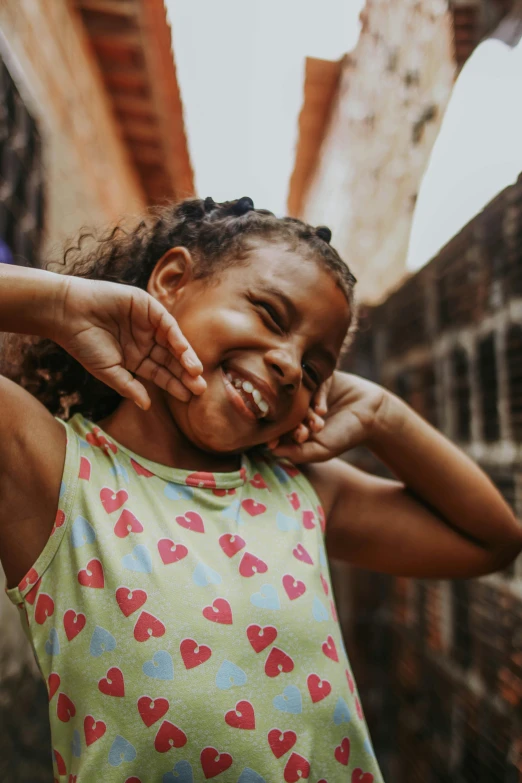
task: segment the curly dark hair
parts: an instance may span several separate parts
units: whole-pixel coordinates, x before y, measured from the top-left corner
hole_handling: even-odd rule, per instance
[[[278,218],[267,210],[255,209],[251,198],[244,197],[235,201],[216,203],[211,198],[185,200],[180,203],[151,208],[143,219],[128,230],[122,223],[103,235],[92,231],[83,231],[77,242],[66,249],[62,263],[48,263],[45,268],[89,279],[111,281],[146,289],[150,275],[158,260],[172,247],[185,246],[194,257],[194,274],[196,278],[208,278],[227,266],[245,261],[249,240],[261,239],[282,242],[319,263],[332,274],[347,298],[352,316],[348,341],[355,330],[356,320],[353,291],[356,280],[336,251],[330,246],[331,232],[326,226],[315,228],[293,217]],[[92,376],[66,351],[51,340],[13,335],[7,344],[3,359],[3,373],[35,395],[54,414],[66,419],[78,411],[95,422],[115,411],[121,399],[120,395]]]

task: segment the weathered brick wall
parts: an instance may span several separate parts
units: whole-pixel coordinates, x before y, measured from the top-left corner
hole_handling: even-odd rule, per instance
[[[500,573],[469,581],[437,581],[400,579],[336,567],[336,583],[342,586],[341,615],[375,745],[389,783],[513,783],[522,782],[522,568],[520,561]],[[468,453],[487,472],[518,516],[522,518],[522,176],[517,184],[504,191],[456,236],[432,261],[379,306],[362,314],[361,333],[346,367],[388,386]],[[367,469],[386,473],[363,449],[352,458]]]

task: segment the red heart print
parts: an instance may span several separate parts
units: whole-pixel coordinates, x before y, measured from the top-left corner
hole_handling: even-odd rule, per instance
[[[282,579],[283,586],[290,600],[294,600],[298,598],[305,593],[306,589],[305,583],[299,580],[295,580],[294,577],[288,574],[285,574]]]
[[[345,766],[349,766],[348,765],[350,754],[350,741],[348,737],[344,737],[340,745],[335,748],[334,755],[336,760],[341,764]]]
[[[311,529],[315,528],[314,516],[313,512],[309,510],[305,510],[302,517],[303,527],[306,529]]]
[[[106,731],[106,725],[103,720],[96,721],[92,715],[87,715],[84,720],[84,730],[86,745],[89,746],[102,737]]]
[[[103,678],[99,681],[98,686],[99,690],[104,694],[117,697],[124,697],[124,679],[122,671],[117,667],[111,667],[108,671],[105,678]]]
[[[320,522],[321,529],[323,533],[325,532],[326,522],[325,514],[322,506],[320,504],[317,508],[318,517]]]
[[[180,652],[186,669],[190,669],[200,665],[207,661],[212,656],[211,648],[205,645],[199,645],[194,639],[186,638],[180,644]]]
[[[131,464],[137,475],[147,477],[151,477],[155,475],[149,470],[138,463],[131,457]]]
[[[78,574],[78,580],[81,585],[94,588],[104,588],[104,576],[102,564],[98,559],[92,559],[87,565],[85,569],[80,570]]]
[[[63,620],[64,628],[67,638],[70,641],[78,635],[83,629],[86,623],[86,616],[82,613],[76,613],[74,610],[70,609],[65,612]]]
[[[325,595],[328,595],[329,591],[329,587],[327,582],[323,575],[321,574],[320,576],[323,589]]]
[[[164,624],[157,618],[148,612],[146,611],[142,611],[138,618],[134,628],[134,637],[139,642],[144,642],[153,637],[160,637],[164,635],[166,630]]]
[[[292,748],[297,740],[297,736],[295,732],[290,730],[283,732],[279,729],[275,728],[268,732],[268,741],[273,754],[276,758],[280,758]]]
[[[61,776],[66,774],[66,766],[64,761],[62,757],[58,751],[54,749],[53,750],[59,774]]]
[[[208,746],[201,751],[200,757],[200,761],[204,775],[207,780],[216,776],[230,767],[233,763],[233,759],[231,755],[227,753],[219,753],[216,748]]]
[[[255,473],[250,482],[253,487],[257,489],[267,489],[268,487],[265,481],[260,473]]]
[[[306,758],[294,752],[292,753],[285,766],[284,773],[284,780],[288,783],[295,783],[300,780],[309,778],[310,764]]]
[[[275,627],[271,626],[262,627],[256,624],[252,624],[247,627],[247,637],[252,647],[256,653],[259,653],[266,649],[277,637],[277,631]]]
[[[158,546],[158,550],[162,560],[165,565],[177,562],[186,557],[188,553],[188,549],[182,544],[177,544],[169,538],[159,539]]]
[[[99,447],[107,453],[110,449],[113,453],[117,453],[117,447],[102,434],[100,429],[95,427],[92,433],[88,433],[86,436],[86,439],[89,444]]]
[[[100,492],[100,499],[105,510],[109,514],[121,508],[128,498],[128,492],[124,489],[117,491],[107,487],[104,487]]]
[[[215,598],[211,606],[206,606],[202,611],[204,617],[211,621],[222,624],[232,624],[232,613],[230,604],[225,598]]]
[[[22,591],[28,586],[32,584],[34,585],[39,579],[37,571],[32,567],[23,578],[18,586],[20,591]]]
[[[311,557],[307,551],[300,542],[292,551],[293,555],[300,561],[308,564],[313,565],[313,561]]]
[[[287,498],[289,501],[291,505],[294,510],[298,510],[300,507],[300,501],[298,496],[296,492],[291,492],[293,493],[287,494]]]
[[[33,605],[36,599],[37,593],[41,585],[41,576],[30,590],[29,590],[25,596],[26,601],[30,604]]]
[[[137,704],[139,713],[145,725],[149,727],[155,723],[165,715],[169,708],[169,701],[165,698],[158,698],[154,700],[150,697],[145,695],[139,698]]]
[[[293,478],[297,476],[301,474],[300,473],[299,469],[294,466],[293,464],[289,463],[285,463],[281,462],[280,467],[292,478]]]
[[[57,705],[57,715],[59,719],[63,722],[68,722],[76,713],[76,709],[74,704],[68,696],[60,691],[58,698]]]
[[[141,780],[138,778],[134,776],[125,780],[125,783],[141,783]]]
[[[279,648],[273,647],[268,656],[265,663],[265,673],[270,677],[276,677],[280,675],[278,674],[291,672],[294,668],[294,663],[291,657]]]
[[[365,774],[360,768],[356,768],[352,773],[351,783],[373,783],[374,779],[373,774],[366,772]]]
[[[338,655],[333,637],[330,635],[328,635],[327,639],[322,645],[322,650],[325,655],[333,661],[338,662],[339,660]]]
[[[49,696],[49,701],[51,701],[59,686],[61,681],[60,676],[56,673],[52,672],[49,676],[48,680]]]
[[[120,538],[125,538],[131,533],[138,533],[143,532],[143,526],[132,512],[127,509],[124,509],[114,527],[114,533]]]
[[[230,558],[234,556],[238,552],[245,547],[246,543],[242,537],[236,534],[229,534],[223,534],[219,539],[219,543],[224,553]]]
[[[62,526],[65,520],[65,514],[62,510],[58,510],[55,519],[54,525],[54,529],[58,528]]]
[[[43,624],[47,619],[53,615],[54,611],[54,601],[48,594],[42,593],[38,596],[35,611],[35,619],[38,624]]]
[[[130,590],[131,589],[124,586],[116,589],[116,600],[120,609],[126,618],[128,617],[144,605],[148,597],[146,592],[140,589]]]
[[[353,695],[355,687],[353,679],[349,671],[346,668],[345,673],[350,691]]]
[[[214,473],[200,471],[191,474],[187,476],[185,481],[186,485],[205,488],[216,488],[216,483]]]
[[[176,521],[179,525],[186,529],[196,532],[204,533],[204,525],[202,517],[197,513],[193,511],[189,511],[183,516],[177,516]]]
[[[248,578],[257,573],[265,573],[268,569],[267,564],[262,560],[249,552],[245,552],[240,562],[239,569],[239,573],[243,576]]]
[[[181,748],[187,743],[187,735],[180,729],[169,721],[163,721],[155,737],[154,746],[157,751],[162,753],[167,752],[173,748]]]
[[[91,463],[86,457],[82,456],[80,460],[79,478],[87,481],[90,479],[91,471]]]
[[[235,489],[226,489],[222,488],[224,489],[212,489],[213,496],[222,497],[229,495],[233,495],[237,493]]]
[[[248,499],[243,500],[241,504],[242,508],[251,516],[254,517],[263,513],[266,511],[266,506],[262,503],[256,501],[251,498],[246,498]]]
[[[68,783],[76,783],[77,781],[77,775],[74,775],[70,774],[69,776]]]
[[[317,703],[327,697],[331,691],[331,684],[326,680],[321,680],[317,674],[310,674],[307,679],[307,685],[313,703]]]
[[[330,606],[332,617],[335,622],[337,622],[337,615],[335,605],[333,601],[330,601]]]
[[[255,730],[255,714],[253,706],[249,701],[242,700],[236,703],[235,710],[228,711],[225,715],[225,721],[230,727],[248,730]]]
[[[356,710],[358,716],[360,720],[364,720],[364,717],[361,705],[359,700],[356,696],[355,700]]]

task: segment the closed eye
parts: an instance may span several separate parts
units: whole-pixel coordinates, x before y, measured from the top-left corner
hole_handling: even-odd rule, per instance
[[[306,362],[302,362],[302,367],[305,373],[315,386],[319,386],[322,381],[321,376],[318,371],[315,370],[311,365]]]
[[[268,315],[270,319],[280,332],[285,332],[282,319],[280,315],[276,309],[270,304],[264,301],[259,301],[254,303],[264,310]]]

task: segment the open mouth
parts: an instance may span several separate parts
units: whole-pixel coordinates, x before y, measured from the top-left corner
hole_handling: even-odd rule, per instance
[[[270,409],[268,402],[264,399],[261,393],[250,380],[246,379],[237,371],[223,368],[224,377],[231,387],[236,396],[240,398],[245,408],[257,419],[262,419],[266,417]]]

